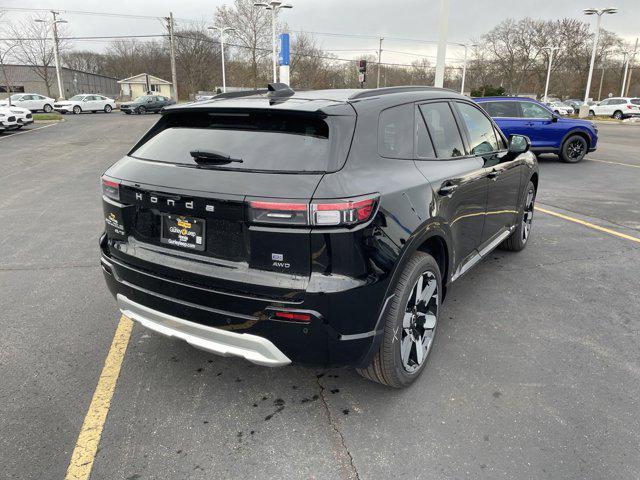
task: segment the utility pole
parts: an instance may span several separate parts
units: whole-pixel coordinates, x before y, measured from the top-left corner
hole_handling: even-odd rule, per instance
[[[59,41],[57,27],[58,21],[57,16],[59,13],[53,10],[51,11],[53,18],[53,23],[52,27],[54,40],[54,58],[56,70],[57,79],[59,94],[60,99],[64,99],[64,94],[63,85],[60,68]]]
[[[450,0],[440,0],[439,29],[436,66],[434,86],[440,88],[444,87],[445,65],[446,49],[447,45],[448,21],[450,6]]]
[[[377,81],[376,88],[380,88],[381,65],[382,44],[384,38],[380,36],[379,41],[378,59],[377,72]]]
[[[174,21],[173,14],[171,11],[168,20],[168,25],[170,45],[170,56],[173,92],[174,101],[178,102],[177,76],[176,70],[175,49],[174,26],[175,26]]]

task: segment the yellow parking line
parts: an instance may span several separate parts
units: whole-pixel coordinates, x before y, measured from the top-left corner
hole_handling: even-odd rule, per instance
[[[552,211],[536,206],[535,210],[560,218],[600,231],[607,233],[611,235],[638,243],[640,243],[640,238],[629,235],[606,228],[569,216]]]
[[[624,166],[636,168],[640,168],[640,165],[631,164],[620,162],[609,161],[593,159],[589,159],[586,161],[588,161],[611,164]]]
[[[82,426],[66,473],[65,480],[88,480],[90,475],[104,425],[110,406],[121,367],[131,334],[133,322],[129,318],[122,316],[117,328],[108,354],[90,405]]]

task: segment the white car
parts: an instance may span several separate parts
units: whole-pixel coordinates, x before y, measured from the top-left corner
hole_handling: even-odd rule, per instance
[[[17,126],[16,124],[15,129],[19,129],[26,125],[32,124],[34,121],[32,113],[29,109],[24,108],[15,106],[10,106],[12,107],[7,107],[16,118]]]
[[[106,97],[102,95],[94,94],[80,94],[74,96],[67,100],[60,100],[54,104],[54,109],[63,114],[70,112],[77,114],[84,112],[94,112],[102,111],[106,113],[110,113],[116,107],[115,100]]]
[[[640,98],[626,97],[612,97],[590,106],[589,115],[593,116],[597,115],[608,116],[619,119],[636,116],[640,116]]]
[[[553,110],[556,114],[565,115],[572,115],[574,112],[574,108],[569,105],[565,104],[561,102],[556,102],[552,101],[547,104],[550,109]]]
[[[8,130],[12,130],[16,128],[18,124],[17,122],[16,115],[8,108],[0,106],[0,131]]]
[[[51,98],[42,95],[30,93],[22,93],[20,94],[14,94],[10,96],[11,102],[11,106],[14,106],[28,109],[33,112],[42,110],[46,113],[52,112],[55,99]],[[7,99],[0,101],[0,107],[8,107],[9,103]]]

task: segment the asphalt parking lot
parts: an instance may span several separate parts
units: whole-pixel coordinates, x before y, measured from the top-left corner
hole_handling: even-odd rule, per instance
[[[116,305],[103,283],[96,241],[103,228],[98,178],[156,121],[157,115],[129,116],[116,113],[64,117],[67,121],[17,135],[0,135],[0,222],[3,232],[0,241],[0,462],[3,479],[64,479],[84,421],[101,441],[93,462],[92,479],[218,478],[341,479],[459,479],[463,478],[556,479],[640,478],[640,239],[640,126],[600,124],[600,149],[578,165],[560,164],[553,156],[540,159],[539,205],[529,246],[521,254],[497,251],[450,288],[431,359],[420,381],[402,392],[370,383],[349,369],[263,368],[237,359],[217,357],[134,326],[119,370],[108,371],[118,379],[106,420],[86,417],[120,320]]]

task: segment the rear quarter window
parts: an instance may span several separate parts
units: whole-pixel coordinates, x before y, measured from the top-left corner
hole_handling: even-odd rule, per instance
[[[388,158],[409,159],[413,157],[414,108],[413,104],[405,104],[383,110],[380,114],[379,118],[378,133],[378,151],[380,156]]]
[[[197,150],[219,153],[243,161],[215,166],[224,169],[277,172],[329,172],[339,170],[346,160],[355,124],[355,117],[345,116],[328,116],[282,112],[244,111],[216,111],[196,112],[191,111],[168,114],[164,117],[157,133],[129,154],[136,158],[191,166],[197,166],[190,153]]]

